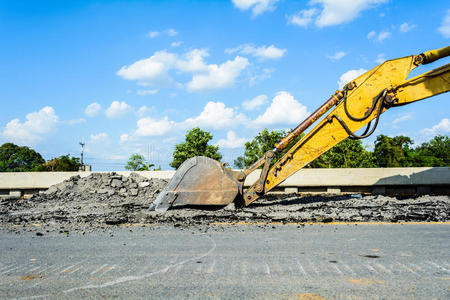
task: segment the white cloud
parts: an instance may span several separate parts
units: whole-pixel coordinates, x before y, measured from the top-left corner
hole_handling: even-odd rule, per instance
[[[311,22],[312,24],[313,18],[316,14],[317,16],[318,11],[315,7],[310,9],[305,9],[300,11],[296,14],[288,17],[288,24],[291,24],[303,27],[307,27]]]
[[[178,42],[173,42],[169,45],[172,47],[177,47],[183,44],[183,42],[181,41],[176,41]]]
[[[227,138],[225,139],[220,139],[217,143],[218,146],[224,148],[238,148],[243,146],[247,140],[246,138],[239,138],[234,131],[230,130],[227,133]]]
[[[243,108],[247,110],[253,110],[263,105],[267,102],[268,97],[265,95],[259,95],[248,101],[244,101],[242,104]]]
[[[158,31],[154,31],[147,33],[147,37],[152,38],[154,38],[160,35],[160,32]]]
[[[381,53],[377,55],[376,63],[377,62],[379,64],[384,63],[382,62],[386,61],[386,59],[385,54]]]
[[[375,6],[375,5],[387,2],[389,0],[312,0],[308,3],[311,5],[318,5],[322,6],[322,10],[314,22],[317,27],[324,27],[342,24],[343,23],[347,23],[353,20],[359,16],[362,11],[369,9]]]
[[[369,39],[373,39],[376,35],[376,31],[373,30],[371,31],[367,34],[367,38]]]
[[[179,33],[177,31],[171,28],[169,29],[167,29],[166,32],[169,36],[175,36]]]
[[[285,91],[281,91],[274,97],[271,104],[262,115],[258,116],[254,122],[257,125],[284,124],[298,124],[309,115],[305,106],[295,99],[292,95]]]
[[[360,67],[360,69],[356,70],[350,70],[346,72],[342,75],[341,76],[338,82],[339,89],[341,89],[349,82],[353,80],[368,71]]]
[[[192,79],[187,85],[188,91],[193,91],[208,90],[224,88],[233,85],[236,79],[241,73],[249,64],[248,59],[240,56],[236,56],[234,60],[230,60],[220,65],[212,64],[208,65],[208,70],[207,74],[195,74]]]
[[[409,31],[410,31],[416,27],[416,25],[407,23],[407,22],[400,24],[399,30],[400,32],[405,33]]]
[[[438,30],[445,38],[450,38],[450,10],[449,8],[446,12],[446,14],[442,22],[440,28],[439,26]]]
[[[120,136],[120,143],[124,143],[129,141],[130,137],[128,134],[123,134],[121,135]]]
[[[265,46],[255,47],[254,45],[250,44],[244,44],[235,48],[227,49],[224,51],[229,54],[237,52],[242,53],[240,54],[252,55],[252,56],[264,59],[278,59],[284,56],[284,55],[287,51],[287,49],[281,49],[274,46],[275,45]]]
[[[117,101],[113,101],[106,111],[106,116],[109,118],[116,118],[121,117],[132,111],[132,107],[125,102],[123,101],[121,102]]]
[[[208,70],[208,65],[204,62],[204,57],[208,57],[210,55],[206,49],[194,49],[184,54],[182,58],[177,60],[175,64],[174,68],[181,71],[190,73],[199,72],[203,72]]]
[[[319,8],[314,7],[309,9],[305,9],[294,15],[288,17],[288,23],[304,27],[306,27],[314,21],[316,27],[324,27],[337,25],[350,22],[359,16],[362,11],[369,9],[379,4],[387,2],[389,0],[311,0],[308,4],[312,6],[317,5],[321,7]]]
[[[170,28],[163,31],[154,31],[148,32],[146,36],[149,38],[155,38],[161,35],[162,34],[168,34],[166,35],[173,37],[171,36],[175,36],[179,33],[177,31],[171,28]]]
[[[90,141],[91,143],[106,142],[108,139],[108,134],[104,132],[96,134],[90,134]]]
[[[150,113],[150,112],[154,110],[154,107],[150,108],[144,105],[145,106],[141,106],[136,113],[136,115],[141,116],[141,117],[146,115]]]
[[[233,108],[226,107],[224,103],[220,102],[215,102],[209,101],[205,106],[202,111],[198,116],[193,118],[189,118],[184,121],[184,127],[193,127],[197,126],[212,129],[225,129],[233,127],[246,121],[246,117],[242,114],[238,114],[236,110]]]
[[[142,84],[154,84],[165,85],[169,84],[172,80],[168,73],[169,69],[175,64],[176,60],[176,55],[165,51],[157,51],[150,57],[146,59],[139,60],[128,66],[124,66],[116,73],[125,79],[132,80],[136,80]]]
[[[232,0],[232,1],[237,8],[241,10],[245,10],[252,9],[252,15],[255,16],[259,15],[267,11],[272,11],[276,8],[274,4],[280,0]]]
[[[261,70],[258,70],[258,69],[250,74],[249,81],[249,85],[252,86],[259,81],[261,81],[270,78],[272,73],[276,70],[272,68],[265,68]]]
[[[132,141],[139,141],[142,137],[161,136],[171,132],[176,132],[197,126],[204,129],[211,130],[230,130],[234,127],[242,125],[247,126],[255,126],[275,124],[295,124],[301,122],[308,114],[306,107],[293,98],[288,92],[279,92],[273,99],[271,104],[264,113],[255,120],[251,121],[243,114],[239,112],[237,108],[228,107],[222,102],[215,102],[211,101],[206,104],[201,112],[196,116],[188,118],[181,122],[170,121],[167,116],[162,119],[156,119],[148,117],[142,118],[137,121],[137,128],[134,132],[121,134],[120,139],[121,143]],[[228,132],[227,138],[219,142],[223,147],[238,147],[238,145],[242,145],[245,139],[237,137],[234,132]],[[264,95],[259,95],[246,104],[247,108],[255,108],[266,102],[267,97]],[[147,107],[141,107],[138,112],[142,110],[147,110]]]
[[[149,90],[137,90],[136,94],[140,96],[153,95],[157,93],[158,93],[158,89],[153,89]]]
[[[380,43],[391,36],[391,32],[387,31],[381,31],[378,33],[375,31],[373,30],[368,33],[367,37],[369,40],[373,40]]]
[[[422,130],[423,133],[429,135],[443,134],[450,133],[450,119],[446,118],[444,118],[437,124],[431,128],[426,128]]]
[[[55,130],[59,117],[55,114],[55,110],[51,106],[46,106],[37,112],[31,112],[26,115],[26,121],[22,123],[16,118],[7,123],[1,135],[6,140],[19,144],[25,145],[34,144],[45,139],[45,135],[50,133]]]
[[[396,125],[396,124],[409,120],[413,119],[412,118],[412,114],[408,113],[409,114],[403,114],[398,117],[392,121],[392,124]]]
[[[339,60],[343,58],[346,54],[346,53],[342,51],[337,51],[339,52],[336,52],[332,55],[331,56],[327,56],[329,59],[334,60]]]
[[[386,39],[390,37],[391,33],[388,31],[381,31],[378,35],[377,39],[380,43],[381,42]]]
[[[248,59],[242,57],[236,56],[234,60],[230,60],[220,65],[214,64],[207,64],[203,58],[210,56],[206,49],[194,49],[180,56],[176,54],[165,51],[160,51],[156,52],[149,58],[140,60],[128,66],[124,66],[116,73],[123,78],[130,80],[136,80],[138,84],[165,87],[172,86],[183,87],[183,84],[175,82],[169,73],[171,71],[178,75],[187,74],[192,74],[192,80],[186,84],[187,89],[191,91],[210,89],[218,89],[232,85],[241,73],[249,64]]]
[[[139,136],[146,136],[144,137],[153,136],[161,136],[169,132],[173,128],[175,124],[173,121],[169,121],[167,116],[159,120],[150,118],[148,117],[137,120],[137,129],[135,134]],[[123,138],[128,140],[128,136]],[[121,139],[122,139],[122,134]]]
[[[87,106],[85,110],[85,114],[90,117],[94,117],[94,116],[98,115],[102,108],[100,104],[95,102],[93,102]]]

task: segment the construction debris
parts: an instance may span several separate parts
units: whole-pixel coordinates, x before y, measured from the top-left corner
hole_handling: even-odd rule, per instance
[[[234,205],[229,205],[223,209],[215,210],[202,210],[191,208],[173,209],[161,214],[150,212],[147,218],[149,222],[161,223],[168,222],[187,224],[194,224],[243,221],[268,223],[273,222],[280,222],[284,223],[291,222],[299,223],[316,222],[367,222],[371,221],[380,222],[425,221],[450,221],[450,196],[431,196],[427,195],[416,198],[409,198],[405,199],[378,195],[360,195],[356,198],[352,195],[311,195],[301,197],[297,195],[270,194],[247,207],[234,210]]]
[[[233,203],[224,208],[210,207],[173,209],[161,214],[147,209],[167,183],[164,179],[149,179],[133,173],[128,177],[112,173],[94,173],[87,177],[76,176],[51,187],[46,191],[35,195],[29,199],[2,199],[0,203],[0,222],[5,226],[38,224],[60,229],[64,232],[68,229],[80,227],[94,227],[127,223],[142,224],[171,224],[178,226],[201,225],[220,222],[235,222],[239,221],[268,223],[275,222],[294,222],[298,223],[313,222],[355,222],[382,221],[386,222],[417,221],[450,221],[450,196],[423,196],[405,199],[378,195],[312,195],[306,196],[279,194],[269,194],[245,208],[236,208]]]
[[[59,184],[53,185],[46,191],[35,195],[28,199],[7,199],[1,200],[0,211],[0,220],[4,223],[13,223],[17,224],[30,223],[64,222],[98,224],[118,224],[130,222],[140,222],[149,206],[166,184],[167,181],[159,179],[149,179],[134,173],[128,177],[112,173],[94,173],[87,177],[75,176]]]

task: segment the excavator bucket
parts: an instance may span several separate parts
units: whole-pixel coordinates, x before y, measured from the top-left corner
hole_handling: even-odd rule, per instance
[[[152,204],[149,209],[163,212],[167,210],[171,207],[191,205],[226,205],[231,203],[236,197],[240,189],[240,185],[236,179],[237,172],[225,167],[225,165],[215,160],[201,156],[197,156],[187,160],[180,166],[175,174],[164,189],[158,196]]]

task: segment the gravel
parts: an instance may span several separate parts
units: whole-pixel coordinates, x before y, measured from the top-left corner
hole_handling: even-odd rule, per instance
[[[94,173],[87,177],[75,176],[59,184],[52,186],[46,191],[35,195],[28,199],[0,199],[0,222],[4,227],[25,226],[36,224],[65,233],[70,229],[82,230],[126,223],[141,224],[171,224],[178,226],[202,225],[220,222],[262,222],[266,224],[274,222],[294,222],[298,223],[315,222],[374,222],[446,221],[450,220],[449,206],[450,196],[434,196],[426,195],[414,198],[399,198],[376,195],[302,195],[270,194],[253,203],[249,207],[237,208],[232,204],[224,208],[206,207],[171,209],[163,214],[147,209],[168,182],[160,179],[149,179],[134,173],[127,177],[113,173]]]

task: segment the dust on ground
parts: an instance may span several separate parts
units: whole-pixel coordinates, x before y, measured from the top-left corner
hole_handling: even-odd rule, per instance
[[[233,204],[224,208],[210,207],[173,209],[161,214],[147,209],[168,182],[160,179],[149,179],[134,173],[128,177],[112,173],[93,173],[92,175],[82,178],[75,176],[27,199],[16,199],[12,198],[0,200],[0,222],[3,227],[10,228],[35,224],[45,227],[47,231],[69,232],[69,230],[83,230],[128,223],[135,224],[172,224],[176,226],[185,226],[206,225],[219,222],[236,222],[240,221],[269,223],[274,222],[294,222],[298,223],[315,222],[369,222],[448,221],[450,217],[449,209],[450,197],[425,195],[414,198],[400,198],[377,195],[303,195],[269,194],[253,203],[249,207],[235,208]]]

